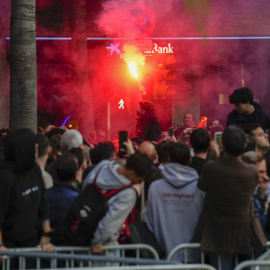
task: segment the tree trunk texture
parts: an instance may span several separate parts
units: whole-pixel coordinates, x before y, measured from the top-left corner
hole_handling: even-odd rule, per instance
[[[10,70],[11,74],[10,81],[10,129],[12,130],[20,128],[29,128],[36,133],[37,127],[37,75],[36,52],[36,39],[35,6],[35,0],[12,0],[10,28]]]

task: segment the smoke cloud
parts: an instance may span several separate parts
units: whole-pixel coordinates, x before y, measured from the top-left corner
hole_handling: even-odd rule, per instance
[[[135,0],[82,1],[84,9],[73,0],[39,0],[37,4],[37,37],[71,37],[73,40],[51,41],[37,41],[38,81],[38,108],[58,114],[60,124],[67,115],[76,114],[84,121],[84,128],[88,134],[93,129],[107,129],[108,125],[107,119],[109,105],[111,114],[110,133],[116,133],[120,129],[125,129],[132,133],[135,128],[136,109],[139,101],[142,97],[138,80],[131,75],[127,62],[135,62],[140,76],[140,82],[147,92],[147,98],[152,100],[158,108],[159,119],[165,123],[166,129],[170,124],[181,125],[183,116],[188,111],[193,112],[198,120],[202,116],[208,116],[209,121],[217,117],[225,125],[227,114],[234,108],[229,104],[220,104],[220,95],[226,96],[244,84],[253,90],[255,97],[269,114],[267,95],[269,86],[270,47],[268,39],[242,39],[246,37],[262,37],[268,35],[270,28],[270,1],[260,0],[249,3],[243,0],[234,0],[229,2],[225,0],[170,0],[166,1],[156,0]],[[176,93],[165,101],[153,99],[153,95],[159,52],[147,54],[136,44],[141,40],[153,42],[152,48],[170,48],[176,59],[176,63],[167,68],[174,69],[177,78],[170,83],[176,88]],[[10,0],[3,0],[0,4],[0,36],[9,34]],[[108,51],[106,47],[119,42],[122,55]],[[125,110],[119,111],[118,104],[121,98],[125,100]],[[111,40],[86,40],[86,38],[107,37]],[[171,120],[167,110],[170,105],[173,109]],[[81,18],[79,25],[76,18]],[[187,39],[195,37],[203,39]],[[185,39],[174,39],[178,37]]]

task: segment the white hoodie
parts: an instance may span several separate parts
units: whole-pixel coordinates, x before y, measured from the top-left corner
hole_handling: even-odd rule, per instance
[[[127,188],[122,190],[113,196],[108,200],[108,206],[109,208],[106,214],[100,221],[97,228],[91,241],[91,247],[99,244],[110,244],[114,242],[118,239],[118,234],[124,222],[130,213],[136,202],[137,197],[136,192],[133,188]],[[84,182],[84,188],[88,183],[93,183],[96,176],[98,174],[96,182],[99,187],[104,191],[113,189],[117,189],[126,185],[131,184],[131,181],[124,176],[117,173],[117,169],[121,166],[117,162],[113,161],[104,160],[97,165],[87,176]]]
[[[197,187],[198,174],[195,169],[175,163],[168,163],[162,172],[164,178],[154,181],[150,186],[148,197],[146,212],[146,221],[149,228],[155,235],[159,243],[163,247],[167,254],[177,245],[190,242],[192,237],[201,211],[203,200],[203,194]],[[178,253],[173,259],[183,261],[183,253]]]

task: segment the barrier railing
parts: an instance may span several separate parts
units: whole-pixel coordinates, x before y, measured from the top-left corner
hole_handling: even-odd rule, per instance
[[[103,268],[98,267],[84,268],[80,268],[80,270],[216,270],[215,268],[209,265],[203,264],[190,264],[188,265],[155,265],[147,266],[143,265],[137,266],[131,266],[111,267],[101,267]],[[78,270],[78,268],[72,268],[68,270]],[[58,269],[50,269],[53,270],[60,270]]]
[[[167,256],[167,260],[171,261],[175,255],[176,254],[179,252],[182,252],[183,254],[183,263],[186,264],[191,263],[195,263],[190,261],[190,257],[189,257],[191,250],[195,250],[197,249],[199,255],[199,260],[195,262],[202,263],[204,264],[206,260],[205,259],[206,256],[204,252],[200,251],[200,244],[198,243],[187,243],[176,246]],[[259,262],[263,261],[270,260],[270,242],[267,242],[266,246],[266,250],[268,250],[264,253],[255,261],[253,262]],[[235,256],[235,265],[238,265],[238,256]],[[252,258],[254,258],[254,254],[252,254]],[[220,265],[219,269],[216,270],[218,270],[222,267]],[[270,267],[269,266],[268,270],[270,269]]]
[[[65,268],[77,270],[79,269],[82,270],[120,270],[148,270],[152,269],[161,270],[187,270],[191,269],[198,270],[216,270],[215,268],[209,265],[203,264],[192,264],[186,265],[171,261],[163,260],[147,259],[125,258],[110,257],[93,255],[67,254],[62,254],[38,252],[30,252],[28,248],[28,252],[5,250],[7,251],[0,251],[0,255],[5,255],[10,257],[8,258],[21,258],[20,263],[17,269],[25,269],[25,260],[28,258],[35,258],[38,263],[31,269],[41,269],[40,261],[44,259],[49,259],[52,263],[49,268],[57,270]],[[73,261],[74,265],[67,264],[60,266],[56,263],[62,260],[63,261]],[[104,263],[122,263],[122,266],[110,265],[112,266],[105,265],[104,267]],[[102,268],[100,266],[98,267],[92,262],[99,263],[103,263]],[[48,267],[46,268],[42,267],[42,269],[48,269]],[[7,264],[7,269],[10,269]],[[88,266],[84,263],[87,262]]]
[[[85,262],[87,261],[89,266],[91,266],[95,263],[99,262],[103,262],[129,264],[131,263],[134,264],[138,263],[138,260],[144,260],[140,263],[147,264],[151,264],[155,263],[160,262],[160,264],[167,262],[159,260],[158,254],[154,248],[148,245],[144,244],[132,244],[128,245],[118,245],[104,246],[105,251],[103,256],[99,255],[92,255],[88,247],[55,247],[53,253],[46,253],[42,252],[41,248],[21,248],[9,249],[6,251],[0,251],[0,254],[5,255],[6,259],[2,262],[2,269],[10,269],[10,263],[12,258],[18,258],[18,269],[25,269],[26,265],[26,258],[35,258],[35,265],[36,269],[40,269],[41,265],[41,259],[46,259],[47,263],[52,268],[56,268],[61,259],[61,265],[68,267],[80,266],[81,267],[85,266]],[[154,259],[141,259],[141,253],[143,250],[147,250]],[[129,251],[134,251],[131,258],[126,258],[126,253]],[[115,250],[117,252],[118,258],[110,257]]]
[[[179,252],[183,251],[183,254],[184,258],[183,263],[185,264],[189,263],[189,254],[190,250],[192,250],[197,249],[199,252],[200,244],[201,243],[184,243],[186,244],[181,244],[177,246],[173,249],[171,251],[167,256],[167,260],[171,261],[173,259],[174,255],[178,253]],[[205,262],[205,253],[200,251],[201,258],[200,262],[203,263]]]
[[[251,270],[249,269],[256,270],[269,270],[270,268],[270,260],[262,261],[264,260],[250,260],[242,262],[235,267],[234,270]]]
[[[56,264],[51,264],[50,269],[52,270],[67,269],[72,270],[114,270],[178,270],[216,270],[215,268],[209,265],[205,264],[190,264],[186,265],[171,261],[163,260],[147,259],[125,258],[113,258],[104,256],[86,255],[58,254],[54,253],[32,252],[16,252],[9,250],[4,251],[0,251],[0,255],[6,255],[10,257],[14,258],[18,257],[22,259],[20,263],[22,264],[17,269],[25,269],[25,265],[23,262],[27,258],[34,258],[38,261],[44,259],[48,259],[52,262],[62,261],[60,260],[78,262],[80,263],[72,266],[68,264],[60,267]],[[97,267],[91,263],[93,262],[100,263],[122,263],[122,266],[114,266],[116,265],[108,266],[100,265]],[[33,269],[40,269],[40,262]],[[83,263],[85,262],[89,263],[88,267]],[[134,264],[130,266],[125,264]],[[49,268],[41,268],[45,270]]]

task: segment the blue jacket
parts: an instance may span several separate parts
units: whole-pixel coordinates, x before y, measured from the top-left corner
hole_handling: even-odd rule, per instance
[[[264,112],[259,104],[255,102],[253,102],[253,105],[255,109],[254,114],[254,123],[260,123],[263,130],[270,129],[270,117]],[[245,115],[240,114],[235,110],[234,110],[230,112],[227,118],[227,122],[226,126],[232,125],[236,125],[242,128],[246,126],[248,124],[246,120]]]
[[[54,230],[51,240],[52,243],[56,245],[64,245],[63,240],[61,237],[62,226],[71,205],[74,199],[78,196],[80,191],[73,185],[69,182],[65,182],[57,181],[52,188],[47,189],[47,196],[49,204],[51,226]]]

